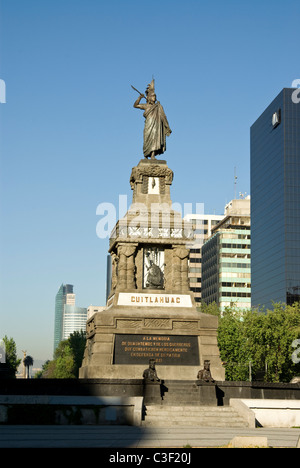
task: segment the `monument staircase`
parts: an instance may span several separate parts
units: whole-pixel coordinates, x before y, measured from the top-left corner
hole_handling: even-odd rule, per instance
[[[145,409],[145,414],[141,426],[170,427],[178,426],[182,427],[187,426],[212,427],[248,427],[248,423],[241,417],[235,409],[229,406],[218,407],[206,406],[190,406],[186,405],[180,406],[148,405]]]
[[[149,398],[145,400],[144,413],[142,422],[142,426],[164,427],[185,426],[214,427],[248,427],[249,423],[236,409],[228,405],[223,405],[222,398],[216,394],[216,387],[212,386],[208,386],[203,389],[208,391],[202,400],[199,397],[199,388],[188,381],[166,381],[164,384],[165,391],[161,392],[161,398]]]

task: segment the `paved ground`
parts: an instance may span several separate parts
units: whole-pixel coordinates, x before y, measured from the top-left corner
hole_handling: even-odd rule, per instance
[[[239,436],[267,437],[269,446],[294,448],[298,446],[300,439],[300,429],[270,428],[259,428],[255,429],[239,428],[184,427],[163,428],[122,426],[13,426],[0,426],[0,448],[91,448],[95,447],[110,448],[183,448],[187,446],[194,447],[213,447],[226,446],[234,437]]]

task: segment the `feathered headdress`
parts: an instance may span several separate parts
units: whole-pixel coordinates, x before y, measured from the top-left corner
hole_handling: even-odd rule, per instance
[[[145,92],[146,96],[151,95],[155,95],[154,79],[152,79],[151,83],[149,83]]]

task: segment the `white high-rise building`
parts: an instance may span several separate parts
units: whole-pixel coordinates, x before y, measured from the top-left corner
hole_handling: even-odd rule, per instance
[[[78,307],[75,305],[66,304],[64,308],[63,329],[62,340],[66,340],[73,332],[78,331],[84,331],[84,333],[86,329],[87,313],[87,309],[85,308]]]
[[[202,248],[202,301],[208,304],[215,302],[219,307],[221,311],[228,307],[232,306],[243,309],[247,309],[251,307],[251,233],[250,210],[250,196],[245,199],[235,199],[226,205],[225,210],[225,215],[222,221],[213,228],[211,237],[206,241]]]
[[[55,315],[54,338],[54,352],[61,340],[66,340],[74,331],[86,331],[87,309],[76,306],[76,296],[73,291],[73,285],[68,284],[64,286],[62,283],[56,296],[55,307]]]
[[[195,214],[194,214],[187,214],[183,219],[192,223],[192,227],[194,231],[195,239],[193,244],[190,249],[189,272],[190,290],[193,291],[195,300],[200,306],[201,298],[201,264],[202,260],[201,249],[205,241],[210,237],[213,227],[219,223],[224,217],[224,215]]]

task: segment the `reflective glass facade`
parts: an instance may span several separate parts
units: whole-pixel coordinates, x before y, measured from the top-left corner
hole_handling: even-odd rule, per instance
[[[62,331],[63,320],[64,298],[64,285],[62,284],[59,289],[56,295],[55,302],[55,313],[54,334],[54,352],[57,347],[60,341],[61,341]]]
[[[67,284],[66,285],[62,284],[57,292],[55,302],[55,313],[54,336],[54,352],[61,340],[66,339],[75,331],[85,330],[87,317],[87,308],[80,308],[75,306],[75,294],[73,294],[73,285]]]
[[[85,332],[86,328],[87,314],[87,309],[78,307],[74,305],[70,305],[66,304],[64,307],[63,324],[63,328],[62,339],[64,340],[68,339],[71,334],[76,331],[80,332],[81,331]]]
[[[272,301],[277,302],[292,303],[300,300],[300,103],[293,102],[294,89],[285,88],[279,94],[251,127],[251,256],[252,306],[260,306],[272,307]]]

